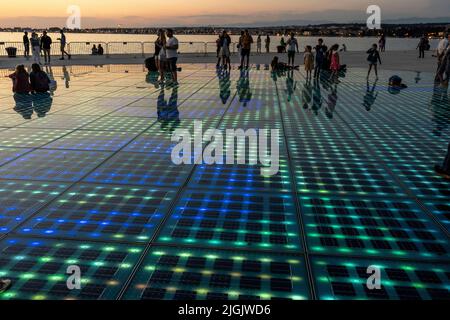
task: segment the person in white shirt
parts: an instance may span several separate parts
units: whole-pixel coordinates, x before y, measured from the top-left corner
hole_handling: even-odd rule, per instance
[[[449,34],[445,34],[447,35],[439,42],[437,49],[438,64],[438,68],[439,68],[442,62],[442,58],[443,58],[449,46],[450,40],[450,32]]]
[[[290,65],[294,66],[295,62],[295,54],[299,52],[299,47],[297,39],[295,38],[295,34],[293,33],[292,32],[290,38],[287,42],[288,48],[288,65]]]
[[[177,77],[177,68],[178,52],[179,44],[178,39],[174,37],[174,33],[172,29],[168,29],[167,32],[167,37],[168,37],[165,48],[167,61],[168,61],[170,71],[171,71],[174,83],[174,84],[178,84]]]

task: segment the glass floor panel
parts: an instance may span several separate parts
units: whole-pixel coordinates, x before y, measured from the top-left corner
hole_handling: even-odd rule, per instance
[[[450,299],[450,204],[450,182],[433,172],[435,164],[442,164],[450,141],[450,107],[447,90],[433,84],[433,74],[403,71],[379,70],[379,82],[366,81],[366,69],[352,68],[335,85],[323,77],[317,81],[306,81],[304,69],[279,77],[260,66],[241,73],[234,65],[230,76],[217,71],[215,65],[184,64],[177,86],[156,86],[141,65],[67,66],[71,81],[58,86],[45,110],[33,103],[26,110],[20,109],[22,100],[14,99],[9,78],[0,78],[0,277],[13,279],[12,287],[0,299],[398,299]],[[172,137],[178,128],[193,136],[200,124],[203,130],[218,129],[224,136],[224,160],[227,152],[225,129],[279,129],[279,170],[272,176],[261,160],[252,166],[248,160],[260,160],[257,146],[240,141],[233,154],[245,158],[246,164],[174,164],[171,151],[181,141]],[[380,266],[383,289],[374,291],[365,287],[368,266]],[[82,272],[82,290],[68,290],[66,269],[71,265],[78,265]],[[394,73],[400,75],[409,87],[395,95],[388,93],[387,82]],[[183,149],[180,153],[193,160],[194,150]],[[212,143],[207,139],[197,139],[203,150]],[[53,73],[62,74],[62,68],[54,66]]]

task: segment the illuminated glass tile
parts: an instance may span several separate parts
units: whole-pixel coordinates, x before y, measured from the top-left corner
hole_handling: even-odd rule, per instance
[[[127,279],[132,265],[136,263],[142,250],[139,246],[83,242],[56,240],[47,240],[36,238],[22,238],[8,237],[0,242],[0,274],[7,274],[9,278],[13,280],[12,286],[7,293],[0,295],[0,299],[53,300],[71,300],[114,299]],[[67,283],[69,275],[67,271],[69,266],[76,266],[80,268],[81,274],[81,289],[69,290]]]
[[[303,258],[263,253],[234,253],[225,251],[158,247],[153,247],[124,295],[124,299],[161,299],[165,300],[176,299],[203,300],[220,298],[224,300],[247,300],[251,298],[259,300],[267,300],[281,298],[285,299],[302,300],[310,297],[304,262]],[[250,263],[257,263],[261,266],[257,269],[249,269],[245,267]]]
[[[60,195],[69,185],[43,182],[34,182],[18,181],[0,180],[0,234],[9,232],[15,227],[24,221],[53,199]]]
[[[21,234],[30,234],[43,237],[61,237],[79,239],[100,239],[108,241],[148,242],[151,238],[153,233],[166,213],[169,205],[176,192],[167,190],[124,186],[85,184],[78,184],[66,192],[33,218],[20,229]]]
[[[450,291],[448,287],[448,276],[450,269],[448,264],[432,264],[413,262],[404,262],[387,260],[320,257],[313,257],[312,262],[315,278],[315,285],[317,289],[319,299],[324,300],[418,300],[450,300]],[[381,289],[370,290],[367,285],[369,278],[373,273],[366,272],[370,266],[378,267],[381,273]]]
[[[100,131],[112,131],[133,132],[137,132],[139,133],[149,128],[157,120],[150,120],[145,118],[133,117],[119,117],[107,116],[99,119],[90,123],[83,127],[83,130]]]
[[[59,129],[76,129],[81,127],[97,119],[99,116],[84,116],[66,115],[52,114],[42,118],[37,118],[31,121],[29,121],[19,126],[21,128],[36,128]]]
[[[28,152],[32,150],[31,149],[21,148],[6,148],[0,147],[0,166],[10,161],[15,159]]]
[[[301,246],[300,242],[298,221],[295,206],[289,194],[273,194],[246,192],[218,192],[194,190],[187,190],[181,197],[158,239],[159,243],[171,243],[198,244],[216,247],[221,246],[233,247],[237,249],[243,249],[262,250],[266,249],[275,250],[279,249],[298,252]]]
[[[0,139],[0,146],[7,147],[40,147],[46,145],[51,142],[71,132],[70,130],[50,129],[34,129],[16,128],[12,128],[5,131],[1,132]]]

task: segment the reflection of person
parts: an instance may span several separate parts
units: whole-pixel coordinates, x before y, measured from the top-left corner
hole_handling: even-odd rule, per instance
[[[33,64],[32,67],[32,71],[30,75],[30,79],[32,91],[35,92],[47,92],[51,89],[49,87],[50,81],[49,76],[45,72],[41,70],[40,66],[37,64]]]
[[[8,290],[11,286],[12,281],[9,279],[0,279],[0,294]]]
[[[436,173],[440,175],[444,178],[450,180],[450,144],[449,142],[447,154],[446,154],[444,161],[442,165],[436,165],[435,168],[434,167]]]
[[[70,87],[70,75],[68,71],[66,66],[64,66],[62,67],[63,75],[63,80],[65,80],[65,87],[68,88]]]
[[[33,113],[32,96],[30,93],[15,93],[13,96],[15,103],[14,111],[15,111],[20,114],[23,118],[28,120],[31,119]]]
[[[157,110],[158,120],[161,124],[161,129],[165,131],[173,132],[178,126],[180,122],[179,116],[178,103],[178,86],[172,87],[172,92],[170,97],[168,101],[166,101],[165,96],[165,90],[163,87],[160,91],[157,102]]]
[[[367,81],[367,85],[366,94],[364,97],[364,100],[363,105],[367,111],[370,111],[376,100],[379,93],[377,91],[374,95],[375,92],[377,81],[375,81],[371,89],[370,86],[369,81]]]
[[[240,77],[237,83],[238,97],[239,95],[239,102],[242,102],[244,107],[246,107],[251,100],[252,98],[252,93],[250,87],[249,73],[248,70],[242,70],[240,73]]]
[[[330,119],[332,119],[336,106],[338,98],[337,93],[337,86],[336,84],[331,87],[331,91],[328,97],[327,105],[325,109],[325,115]]]
[[[52,106],[53,100],[50,93],[48,92],[40,92],[32,94],[32,99],[34,111],[39,118],[41,118],[45,117],[50,110]]]
[[[297,81],[294,81],[293,74],[293,70],[292,70],[287,73],[286,82],[286,87],[287,101],[291,101],[292,99],[292,95],[293,95],[297,85]]]
[[[230,73],[226,72],[224,73],[220,73],[218,72],[219,83],[220,95],[221,100],[224,105],[226,104],[231,95],[231,88]]]
[[[321,90],[319,81],[315,81],[314,83],[313,94],[313,102],[312,109],[315,115],[318,115],[319,111],[320,110],[322,106],[323,100],[321,93]]]
[[[307,80],[303,87],[302,93],[303,107],[305,110],[308,109],[310,104],[312,100],[312,88],[310,80]]]

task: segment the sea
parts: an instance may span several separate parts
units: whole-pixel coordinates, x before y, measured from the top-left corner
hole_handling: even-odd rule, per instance
[[[87,42],[91,43],[100,42],[152,42],[156,40],[156,35],[148,34],[131,34],[79,33],[66,33],[67,42]],[[348,51],[365,51],[369,49],[373,43],[378,43],[378,39],[373,37],[354,37],[350,38],[340,37],[322,37],[326,45],[330,46],[334,44],[345,45]],[[418,38],[387,38],[386,49],[390,51],[397,51],[416,50],[419,40]],[[202,42],[215,43],[217,35],[176,35],[179,41],[190,43]],[[20,32],[0,32],[0,42],[21,42],[23,34]],[[306,37],[302,36],[298,38],[301,52],[306,45],[315,45],[320,37]],[[281,36],[271,36],[271,49],[275,48],[280,42]],[[437,47],[439,39],[430,39],[431,50]],[[50,37],[56,40],[60,34],[53,33],[49,33]],[[233,34],[232,41],[237,42],[239,36]],[[263,48],[264,50],[264,36],[263,38]]]

